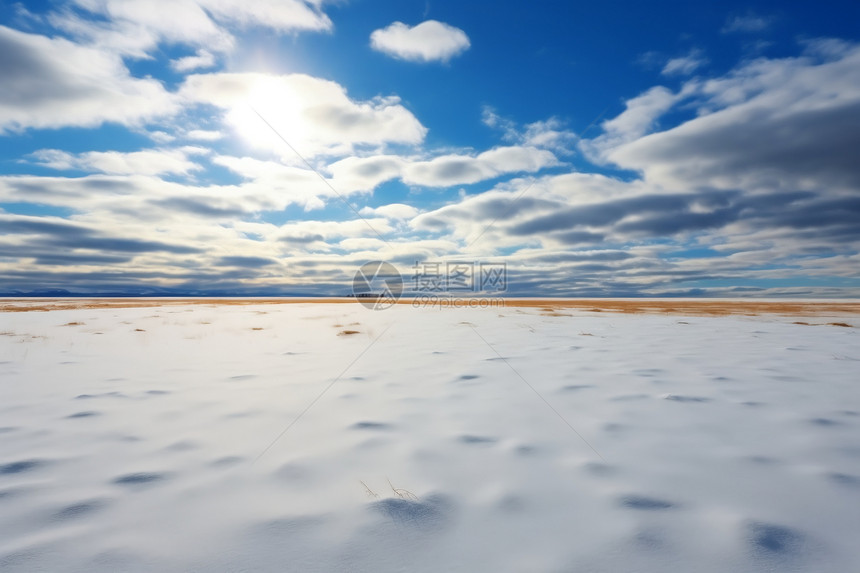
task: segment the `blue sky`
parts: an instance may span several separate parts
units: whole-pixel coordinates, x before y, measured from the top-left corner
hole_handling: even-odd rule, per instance
[[[325,0],[76,0],[67,2],[0,2],[0,293],[63,289],[78,293],[344,294],[362,263],[382,259],[398,265],[407,280],[418,262],[506,264],[509,294],[552,296],[860,296],[860,10],[851,2],[469,2]]]

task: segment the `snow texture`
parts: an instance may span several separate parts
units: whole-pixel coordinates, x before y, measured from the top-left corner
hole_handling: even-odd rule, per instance
[[[856,570],[860,553],[860,340],[856,328],[795,324],[791,317],[689,317],[577,312],[544,314],[538,308],[419,310],[405,305],[377,312],[355,304],[197,306],[0,313],[0,566],[2,572],[301,571],[665,572],[793,571],[838,572]]]

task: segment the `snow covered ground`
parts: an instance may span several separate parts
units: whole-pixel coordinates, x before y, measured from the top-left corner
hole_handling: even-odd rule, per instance
[[[779,571],[847,572],[860,570],[860,344],[859,329],[825,325],[835,320],[785,317],[694,317],[563,311],[549,313],[537,308],[437,310],[399,306],[376,313],[357,304],[309,304],[88,309],[0,314],[0,571],[7,572],[329,571],[678,572]]]

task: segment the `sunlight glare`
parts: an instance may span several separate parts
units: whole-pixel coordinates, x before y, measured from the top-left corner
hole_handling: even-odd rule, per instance
[[[305,146],[308,132],[304,111],[306,104],[301,95],[285,83],[274,78],[258,81],[249,89],[247,97],[240,101],[227,115],[227,119],[241,138],[251,146],[256,148],[270,150],[280,154],[285,154],[285,146],[282,137],[298,150]]]

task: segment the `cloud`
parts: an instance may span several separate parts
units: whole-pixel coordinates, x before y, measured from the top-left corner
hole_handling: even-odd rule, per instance
[[[353,156],[342,159],[328,165],[326,171],[332,174],[331,182],[333,186],[341,192],[370,191],[376,188],[381,183],[400,177],[409,160],[403,156],[387,155],[374,155],[366,157],[359,157]]]
[[[222,53],[232,51],[237,41],[229,29],[256,27],[267,28],[280,33],[290,33],[304,31],[327,31],[332,29],[332,22],[320,9],[320,2],[313,0],[257,0],[250,2],[239,0],[76,0],[50,15],[51,23],[80,41],[107,51],[144,59],[160,44],[182,45]]]
[[[69,250],[82,249],[103,252],[135,253],[160,252],[179,254],[199,253],[202,249],[156,240],[124,236],[111,236],[83,225],[70,223],[64,220],[44,217],[40,218],[19,216],[0,215],[2,234],[15,233],[17,239],[27,238],[26,244],[37,249],[58,249]],[[27,251],[23,250],[24,257]]]
[[[683,102],[696,107],[697,116],[673,128],[632,139],[616,138],[604,148],[603,158],[623,168],[640,171],[648,181],[672,188],[707,187],[748,191],[809,189],[833,192],[851,192],[860,186],[860,169],[855,157],[860,141],[860,46],[828,60],[809,55],[793,58],[756,60],[745,64],[722,78],[690,82],[677,98],[665,93],[662,98],[665,103]],[[655,124],[657,112],[666,112],[671,106],[655,106],[639,126]],[[612,129],[617,119],[607,124]]]
[[[571,131],[565,129],[563,122],[556,118],[551,118],[547,120],[534,122],[526,125],[522,138],[522,142],[527,146],[531,146],[567,152],[572,144],[576,139],[576,135]]]
[[[558,118],[552,116],[546,120],[538,121],[524,125],[521,129],[514,120],[500,116],[491,106],[484,106],[482,110],[482,122],[489,127],[501,131],[503,139],[508,142],[515,143],[530,147],[544,148],[560,154],[570,154],[577,139],[576,134],[566,128],[565,123]]]
[[[78,170],[108,174],[145,175],[178,174],[183,175],[202,168],[200,165],[188,159],[189,151],[194,151],[193,147],[189,150],[176,149],[168,150],[147,150],[125,153],[114,151],[73,154],[58,149],[43,149],[30,154],[40,165],[59,170]]]
[[[860,142],[860,47],[842,45],[821,50],[811,46],[797,58],[763,59],[746,62],[720,78],[687,81],[677,93],[658,86],[628,101],[625,112],[604,123],[604,134],[582,145],[598,152],[598,158],[641,173],[641,178],[629,179],[582,173],[543,176],[522,193],[525,182],[500,183],[490,191],[462,197],[459,201],[418,215],[410,222],[415,231],[444,236],[475,253],[505,251],[512,278],[549,293],[670,292],[674,284],[747,284],[751,281],[822,280],[835,276],[856,281],[856,260],[860,242],[860,198],[860,167],[852,157]],[[598,262],[583,260],[578,253],[596,247],[618,246],[637,257]],[[795,291],[752,286],[748,289],[698,292],[799,294]],[[680,111],[685,117],[674,126],[660,129],[662,116]],[[681,245],[711,253],[707,256],[671,255]],[[535,267],[539,260],[554,260],[555,267]],[[551,273],[544,284],[538,280],[542,270]],[[805,294],[832,292],[815,287]]]
[[[332,21],[319,9],[324,0],[256,0],[252,3],[242,0],[197,0],[198,4],[210,13],[217,21],[244,26],[257,26],[269,28],[280,32],[309,31],[329,31],[332,27]],[[128,0],[113,0],[117,2],[125,2]]]
[[[203,141],[215,141],[223,138],[225,136],[222,132],[215,130],[205,130],[195,129],[189,131],[184,134],[184,137],[188,139]]]
[[[435,188],[472,184],[518,172],[537,172],[545,168],[558,166],[562,164],[552,152],[534,147],[516,146],[500,146],[478,154],[453,153],[430,158],[384,155],[364,157],[349,157],[331,164],[325,169],[333,175],[330,183],[341,192],[370,191],[383,182],[399,178],[406,184]]]
[[[333,194],[311,171],[295,170],[270,176],[251,177],[237,185],[199,185],[169,181],[156,176],[129,175],[123,176],[98,174],[79,177],[55,177],[20,175],[14,176],[0,176],[0,203],[33,203],[52,206],[90,214],[112,222],[129,219],[134,222],[161,223],[171,226],[175,224],[188,223],[188,218],[208,219],[207,224],[213,219],[230,222],[262,212],[283,210],[294,204],[306,208],[318,208]]]
[[[188,56],[177,59],[171,61],[170,65],[173,70],[182,73],[203,68],[212,68],[216,63],[216,58],[212,53],[204,49],[199,49],[194,56]]]
[[[402,177],[403,181],[410,184],[432,187],[446,187],[455,185],[476,183],[506,174],[521,172],[536,172],[544,168],[561,164],[552,152],[531,147],[508,146],[494,148],[474,156],[456,155],[445,155],[425,161],[418,161],[406,164]]]
[[[583,141],[580,146],[593,159],[600,160],[600,154],[602,150],[616,147],[625,142],[637,140],[657,126],[657,119],[670,109],[678,101],[679,96],[663,86],[655,86],[640,95],[628,100],[625,105],[625,111],[612,119],[604,121],[601,125],[605,133],[592,140]]]
[[[661,72],[662,75],[670,76],[673,75],[689,75],[708,62],[702,55],[701,50],[693,49],[685,56],[670,59],[664,66]]]
[[[173,96],[156,80],[133,78],[118,55],[78,45],[62,38],[53,38],[20,32],[0,25],[0,74],[4,86],[0,93],[0,133],[20,131],[27,128],[94,127],[110,122],[136,127],[156,118],[169,116],[177,112],[178,106]]]
[[[259,268],[279,264],[276,260],[264,257],[244,256],[224,256],[218,258],[216,264],[223,266],[250,268]]]
[[[520,133],[518,129],[517,123],[509,118],[506,118],[498,114],[494,108],[485,105],[482,109],[482,122],[489,127],[502,131],[504,138],[509,141],[515,141],[520,137]]]
[[[365,218],[340,221],[316,221],[310,220],[286,223],[279,228],[275,236],[278,241],[306,243],[321,237],[323,241],[331,241],[335,239],[372,237],[377,238],[376,232],[385,234],[395,230],[390,221],[381,217]]]
[[[407,25],[401,22],[395,22],[384,28],[376,30],[371,34],[371,45],[373,49],[402,60],[421,62],[428,62],[437,61],[446,62],[470,48],[470,41],[465,32],[458,28],[435,20],[427,20],[413,27]]]
[[[305,157],[326,154],[350,155],[357,146],[382,146],[388,144],[417,144],[422,142],[427,130],[410,111],[401,105],[399,98],[393,96],[361,101],[351,99],[344,88],[335,82],[301,74],[290,74],[277,76],[255,73],[216,73],[187,76],[178,93],[188,103],[213,105],[225,111],[228,123],[251,144],[261,149],[278,150],[291,160],[295,159],[280,137],[285,139]]]
[[[758,32],[763,31],[770,27],[773,21],[772,18],[759,15],[752,13],[748,13],[745,15],[738,15],[728,18],[722,29],[722,33],[736,33],[734,32],[747,33]]]
[[[397,220],[406,220],[411,219],[419,214],[419,210],[412,206],[400,203],[392,203],[375,208],[365,207],[359,212],[363,216],[380,216]]]

